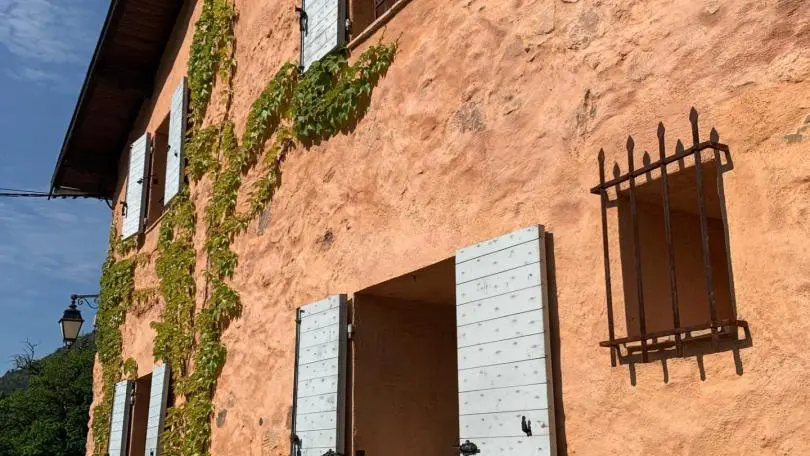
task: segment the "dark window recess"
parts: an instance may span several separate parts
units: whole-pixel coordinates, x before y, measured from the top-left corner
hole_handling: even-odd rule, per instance
[[[130,411],[131,415],[130,422],[130,432],[128,450],[127,455],[141,455],[145,453],[146,437],[148,422],[150,395],[151,397],[151,385],[152,373],[140,378],[135,382],[131,400],[132,400]]]
[[[166,177],[167,158],[168,148],[168,135],[169,129],[170,117],[168,114],[153,136],[153,141],[149,173],[149,185],[147,188],[147,207],[145,221],[145,225],[148,226],[156,222],[165,210],[164,197]]]
[[[392,8],[394,4],[402,0],[350,0],[351,36],[352,38],[357,36],[383,15],[386,12]]]
[[[627,141],[627,171],[623,175],[618,162],[612,165],[612,179],[606,181],[605,154],[600,150],[598,159],[600,182],[590,193],[600,195],[608,322],[608,340],[601,342],[601,346],[611,348],[611,364],[640,352],[642,362],[649,362],[649,352],[673,352],[678,356],[684,356],[684,346],[709,339],[715,349],[721,338],[737,338],[737,328],[742,328],[748,335],[747,323],[736,318],[729,253],[727,249],[727,225],[722,187],[722,174],[733,169],[728,146],[720,143],[716,130],[712,129],[709,141],[700,142],[697,113],[693,107],[691,112],[692,146],[686,149],[678,139],[674,154],[667,155],[664,125],[658,124],[658,159],[654,163],[646,151],[639,165],[636,161],[632,136]],[[618,335],[613,303],[613,284],[618,274],[610,268],[610,246],[618,245],[624,303],[624,320],[625,336]],[[613,208],[617,214],[617,230],[609,230],[608,214]],[[618,232],[618,242],[611,242],[610,233]]]

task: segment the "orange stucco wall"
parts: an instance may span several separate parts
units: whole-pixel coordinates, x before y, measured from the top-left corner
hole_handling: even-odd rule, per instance
[[[715,454],[810,454],[810,320],[807,309],[810,298],[810,140],[806,119],[810,114],[810,13],[801,0],[606,0],[448,0],[413,0],[367,42],[399,40],[400,51],[389,72],[375,90],[368,113],[353,132],[290,154],[283,166],[284,179],[263,230],[255,223],[233,244],[241,259],[233,283],[241,294],[245,313],[223,335],[229,352],[214,401],[221,419],[213,428],[212,455],[288,455],[295,307],[335,293],[356,291],[453,255],[457,248],[539,222],[553,235],[554,297],[559,318],[559,452],[580,455]],[[691,105],[699,109],[704,138],[713,125],[731,149],[735,169],[723,176],[737,314],[750,322],[753,345],[740,352],[742,370],[735,367],[731,351],[701,357],[705,380],[701,380],[695,356],[658,363],[611,368],[607,351],[596,344],[607,337],[599,200],[587,190],[597,183],[597,151],[601,148],[624,169],[626,135],[634,134],[637,150],[656,150],[657,122],[665,122],[670,151],[678,138],[690,139],[687,117]],[[237,64],[232,115],[241,133],[251,103],[282,62],[297,58],[298,24],[293,1],[237,0]],[[202,6],[199,1],[184,14],[165,55],[154,97],[144,107],[132,137],[156,129],[168,110],[171,93],[185,72],[193,24]],[[123,328],[124,356],[136,358],[142,376],[153,366],[151,321],[159,319],[160,305],[130,313]],[[621,271],[617,222],[611,221],[612,270]],[[201,215],[210,192],[209,180],[191,188]],[[136,287],[156,285],[153,264],[138,269]],[[208,116],[221,117],[223,108],[217,93]],[[157,231],[146,233],[144,251],[155,249]],[[622,287],[614,286],[615,306],[623,306]]]

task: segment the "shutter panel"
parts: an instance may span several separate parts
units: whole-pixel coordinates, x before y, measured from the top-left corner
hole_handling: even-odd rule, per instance
[[[345,384],[347,333],[347,308],[345,295],[338,295],[299,308],[300,321],[298,331],[295,379],[297,383],[294,400],[296,407],[293,432],[300,440],[300,456],[321,456],[331,449],[340,455],[344,453]]]
[[[546,374],[550,367],[548,333],[546,267],[544,231],[540,225],[525,229],[459,250],[456,255],[456,289],[460,444],[469,441],[477,446],[481,456],[543,456],[555,454],[554,437],[553,393]],[[531,437],[525,432],[531,428]]]
[[[168,139],[168,148],[166,164],[166,178],[164,190],[164,203],[167,207],[169,203],[180,190],[183,180],[183,170],[184,158],[183,151],[187,120],[186,116],[187,112],[187,89],[186,78],[184,78],[176,89],[172,97]]]
[[[127,238],[140,232],[143,226],[143,215],[146,205],[145,203],[147,179],[147,165],[149,156],[150,142],[148,133],[146,133],[132,144],[130,150],[129,170],[127,183],[126,204],[126,210],[123,222],[122,233],[122,238]]]
[[[306,69],[314,62],[322,58],[336,48],[344,44],[345,40],[346,0],[304,0],[304,8],[307,17],[305,30],[303,30],[301,61],[302,66]]]
[[[145,456],[158,456],[161,454],[160,447],[160,439],[164,426],[170,377],[170,368],[165,364],[160,366],[156,366],[153,370],[151,381],[148,418],[146,435]]]
[[[132,392],[133,382],[124,380],[116,384],[113,401],[108,452],[109,456],[125,456],[127,448],[129,430],[130,412],[130,397]]]

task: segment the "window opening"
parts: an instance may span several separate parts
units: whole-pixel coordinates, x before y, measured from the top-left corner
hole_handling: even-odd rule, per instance
[[[350,5],[351,31],[352,37],[356,37],[382,16],[396,4],[402,0],[351,0]]]
[[[149,226],[158,220],[165,210],[164,194],[166,179],[167,156],[169,147],[169,131],[170,115],[167,115],[158,128],[154,135],[149,174],[149,184],[147,188],[147,207],[145,225]]]
[[[132,403],[130,411],[130,432],[128,449],[127,454],[132,456],[145,454],[146,439],[151,391],[151,385],[152,373],[140,378],[135,382],[132,397]]]
[[[604,151],[600,150],[598,158],[600,182],[590,193],[600,195],[609,339],[599,344],[611,348],[611,364],[615,366],[617,357],[622,358],[620,347],[624,347],[627,354],[641,352],[642,363],[649,361],[648,351],[673,349],[683,357],[683,343],[710,338],[715,349],[720,337],[736,335],[736,328],[747,330],[747,322],[736,319],[727,238],[727,228],[722,191],[722,173],[732,168],[729,147],[720,143],[717,131],[712,129],[709,141],[700,142],[697,113],[693,108],[690,114],[693,145],[686,150],[679,139],[673,155],[666,154],[665,127],[658,124],[659,160],[653,163],[648,153],[644,152],[641,167],[635,167],[634,142],[631,136],[627,142],[627,172],[622,175],[618,163],[613,165],[613,180],[606,180]],[[618,225],[622,286],[624,292],[626,336],[617,339],[614,314],[608,221],[608,208],[618,208]]]

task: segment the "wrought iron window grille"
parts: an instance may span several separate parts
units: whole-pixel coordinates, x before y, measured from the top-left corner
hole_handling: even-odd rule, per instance
[[[598,153],[599,184],[590,190],[591,194],[599,195],[601,199],[602,234],[608,327],[608,340],[600,342],[600,346],[610,348],[612,366],[617,366],[617,358],[622,359],[621,347],[627,355],[640,352],[642,362],[649,362],[649,351],[674,348],[678,356],[683,356],[684,343],[694,339],[692,333],[710,331],[712,346],[716,349],[720,335],[742,328],[748,337],[748,322],[736,318],[736,310],[731,318],[719,318],[714,284],[719,271],[713,270],[710,254],[709,232],[704,181],[704,164],[702,155],[703,151],[712,151],[717,180],[721,183],[723,157],[730,170],[731,158],[728,145],[720,143],[717,131],[713,127],[708,141],[701,141],[699,136],[698,113],[693,107],[690,113],[692,146],[685,149],[679,139],[674,154],[668,155],[666,151],[665,130],[663,123],[659,123],[658,132],[659,160],[652,162],[648,153],[644,153],[641,167],[636,167],[634,154],[635,144],[631,135],[627,141],[627,172],[622,175],[618,163],[614,163],[612,179],[606,180],[604,149]],[[678,233],[673,232],[670,183],[668,179],[667,165],[677,162],[683,167],[684,159],[694,157],[695,185],[700,232],[700,247],[702,255],[702,274],[705,281],[706,295],[705,322],[698,324],[682,325],[675,259],[677,255],[673,240]],[[652,173],[659,175],[666,242],[666,262],[673,328],[648,332],[644,301],[644,283],[641,254],[642,247],[639,241],[639,212],[637,198],[637,179],[646,176],[649,182]],[[608,218],[608,209],[617,206],[620,198],[629,199],[631,233],[633,249],[632,268],[635,273],[635,294],[637,303],[638,335],[616,336],[612,291]],[[733,283],[732,272],[728,267],[728,285]]]

